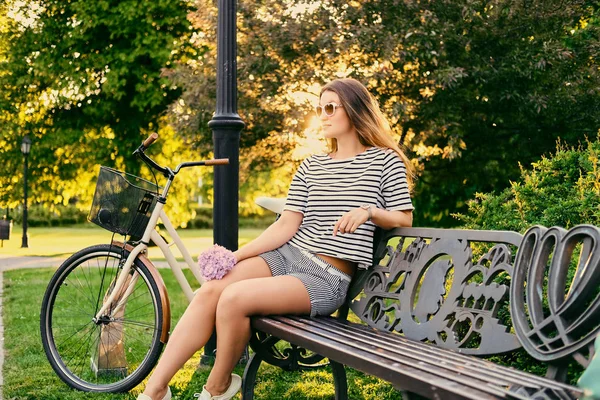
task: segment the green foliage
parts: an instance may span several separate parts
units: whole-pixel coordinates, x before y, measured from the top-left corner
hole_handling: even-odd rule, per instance
[[[498,193],[478,193],[475,200],[468,202],[468,213],[454,215],[469,229],[511,230],[522,233],[533,225],[572,227],[579,224],[589,224],[600,225],[600,171],[599,166],[600,142],[596,139],[574,149],[559,143],[553,155],[532,164],[532,169],[521,168],[521,176],[517,181],[511,182],[511,186]],[[523,350],[513,354],[494,357],[494,361],[539,374],[544,372],[537,362]],[[567,294],[577,269],[581,249],[578,245],[574,250],[567,276],[567,285],[565,290]],[[584,369],[573,360],[569,369],[569,381],[574,384]],[[547,296],[548,287],[542,287],[545,300],[544,309],[548,313]]]
[[[240,114],[248,125],[242,134],[242,156],[251,171],[257,172],[295,160],[292,149],[309,135],[317,136],[311,113],[320,85],[336,77],[354,77],[364,82],[379,100],[400,142],[405,145],[421,173],[415,192],[415,225],[456,224],[449,213],[466,208],[466,203],[475,193],[502,189],[519,175],[519,161],[526,165],[553,150],[558,137],[572,145],[586,133],[595,134],[599,127],[600,87],[599,58],[600,23],[597,3],[569,2],[568,6],[557,0],[511,0],[377,1],[325,2],[319,5],[296,1],[286,3],[264,0],[239,2],[238,23],[238,65]],[[204,127],[211,117],[214,101],[216,39],[214,30],[205,28],[216,24],[216,8],[212,2],[203,0],[191,19],[199,33],[192,41],[200,58],[172,71],[175,80],[185,87],[180,101],[172,107],[174,121],[180,129],[208,138],[211,132]]]
[[[192,229],[213,229],[213,208],[210,206],[202,206],[196,208],[193,212],[195,216],[188,222],[186,227]],[[258,214],[240,215],[239,220],[239,229],[247,228],[265,229],[275,221],[275,215],[271,213],[265,213],[263,214]]]
[[[436,92],[420,109],[414,123],[441,133],[424,137],[423,143],[444,150],[450,145],[448,155],[424,157],[425,169],[416,196],[416,208],[431,219],[450,224],[448,210],[466,210],[466,201],[476,193],[502,189],[519,175],[519,162],[528,165],[553,150],[558,137],[570,144],[575,144],[586,134],[595,135],[600,125],[597,111],[599,107],[598,84],[600,77],[598,68],[599,52],[597,45],[600,29],[597,4],[577,2],[543,1],[497,1],[431,2],[429,17],[424,12],[421,27],[416,31],[419,48],[440,53],[424,59],[434,78],[432,90]]]
[[[520,175],[519,164],[528,165],[553,150],[558,137],[572,146],[586,133],[594,136],[600,126],[599,12],[598,3],[555,0],[481,0],[400,1],[394,0],[309,3],[302,1],[238,1],[238,106],[246,127],[241,136],[241,214],[252,213],[255,195],[284,195],[300,155],[293,150],[308,143],[318,143],[319,134],[311,111],[321,84],[337,77],[354,77],[364,82],[379,100],[399,142],[404,145],[421,174],[414,192],[416,225],[456,225],[450,214],[466,210],[466,202],[476,193],[503,189]],[[33,137],[31,191],[34,201],[66,204],[73,199],[89,199],[97,164],[123,166],[136,175],[140,168],[127,155],[149,131],[163,128],[166,123],[158,117],[168,108],[169,121],[190,150],[208,158],[212,150],[212,133],[206,124],[212,117],[216,96],[216,41],[217,7],[213,1],[200,0],[191,14],[188,0],[166,1],[7,0],[0,5],[0,156],[3,172],[0,178],[0,204],[13,208],[20,198],[22,159],[18,149],[21,137],[27,133]],[[181,222],[193,217],[189,210],[181,214]],[[315,144],[309,152],[321,151]],[[210,189],[203,189],[211,201]]]
[[[212,167],[193,167],[182,169],[178,174],[169,192],[165,209],[172,223],[177,227],[186,227],[186,222],[194,217],[193,204],[189,202],[194,200],[201,194],[202,190],[199,186],[200,178],[206,174],[212,174]],[[190,141],[182,138],[169,126],[165,124],[160,124],[159,133],[160,139],[149,148],[148,154],[161,165],[174,169],[179,163],[200,159],[197,154],[192,148]],[[156,178],[160,186],[164,186],[166,179],[157,173],[153,175],[149,168],[144,165],[140,172],[141,176],[148,180],[152,181]],[[135,160],[139,165],[143,165],[141,160]]]
[[[31,192],[34,200],[60,203],[80,194],[81,182],[89,182],[95,165],[119,160],[135,173],[139,168],[128,156],[149,130],[156,130],[159,116],[180,92],[162,74],[162,69],[184,56],[181,44],[188,34],[187,5],[186,0],[168,1],[117,1],[107,0],[95,1],[75,0],[19,1],[9,0],[1,5],[0,34],[0,121],[4,127],[0,139],[0,158],[5,168],[0,178],[0,201],[12,207],[19,197],[15,188],[20,179],[21,154],[18,150],[22,136],[28,134],[34,140],[30,157],[31,173]]]
[[[58,205],[51,208],[40,205],[35,205],[28,208],[28,219],[27,217],[28,226],[33,227],[66,226],[81,224],[86,222],[88,213],[72,205],[62,206],[64,205]],[[14,224],[22,224],[22,209],[19,209],[9,215],[14,219]]]
[[[600,169],[599,165],[600,141],[588,141],[577,148],[571,148],[559,143],[555,154],[532,164],[531,171],[521,167],[521,177],[516,181],[511,183],[510,187],[498,193],[477,194],[476,199],[468,202],[468,213],[455,215],[468,229],[487,229],[510,230],[521,232],[534,225],[571,227],[578,224],[589,224],[600,225]]]

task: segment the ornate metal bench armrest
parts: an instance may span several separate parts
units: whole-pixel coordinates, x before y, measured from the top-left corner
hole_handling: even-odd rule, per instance
[[[565,382],[568,365],[568,358],[572,358],[585,368],[589,365],[594,352],[593,341],[600,332],[600,229],[591,225],[579,225],[568,230],[558,227],[546,228],[539,226],[532,227],[525,234],[515,264],[515,269],[511,287],[511,315],[516,333],[527,352],[535,358],[550,365],[547,376]],[[573,258],[579,252],[578,259]]]

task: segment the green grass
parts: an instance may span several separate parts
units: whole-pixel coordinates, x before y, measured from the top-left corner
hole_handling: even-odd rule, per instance
[[[4,241],[3,246],[0,250],[0,257],[17,256],[68,256],[81,249],[92,245],[110,243],[113,234],[91,223],[74,227],[28,228],[28,248],[21,248],[22,238],[22,227],[14,226],[9,240]],[[190,254],[195,257],[203,250],[211,246],[213,242],[213,229],[192,229],[188,230],[180,229],[178,232]],[[240,246],[259,235],[263,231],[260,229],[239,229],[239,242]],[[154,260],[164,260],[164,256],[157,247],[150,247],[149,252],[150,258]],[[174,245],[172,250],[176,256],[180,255]],[[115,239],[122,240],[121,236],[115,235]]]
[[[72,390],[56,376],[46,358],[40,341],[39,322],[39,312],[44,291],[54,269],[30,269],[4,272],[4,337],[5,355],[4,378],[4,398],[13,400],[38,399],[56,400],[93,399],[97,400],[110,399],[135,399],[143,385],[126,394],[107,394],[85,393]],[[263,365],[260,370],[256,390],[256,399],[291,399],[295,400],[310,399],[334,399],[333,381],[329,370],[289,373],[268,365]],[[400,399],[400,395],[388,384],[348,368],[349,398],[355,400],[393,400]],[[193,393],[200,391],[208,375],[208,370],[204,369],[196,370],[201,353],[199,351],[172,380],[171,387],[176,399],[192,399]],[[186,302],[170,270],[160,270],[168,289],[172,311],[172,327],[185,309]],[[238,367],[236,373],[243,374],[243,367]],[[186,269],[185,274],[191,277],[190,271]]]

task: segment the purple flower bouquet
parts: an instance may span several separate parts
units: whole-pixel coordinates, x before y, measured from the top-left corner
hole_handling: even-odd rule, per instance
[[[202,276],[207,280],[222,279],[233,267],[237,261],[233,253],[229,250],[219,245],[216,245],[202,252],[198,258],[198,264],[200,268]]]

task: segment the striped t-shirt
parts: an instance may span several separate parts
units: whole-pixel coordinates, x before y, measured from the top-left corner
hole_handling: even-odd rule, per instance
[[[362,268],[368,268],[372,263],[374,223],[369,221],[358,227],[355,232],[333,235],[334,225],[346,212],[367,204],[386,210],[412,210],[413,206],[409,194],[404,163],[394,151],[372,147],[354,157],[342,160],[336,160],[327,155],[314,155],[304,160],[292,180],[284,209],[299,212],[304,215],[302,223],[289,244],[317,253],[355,262]]]

